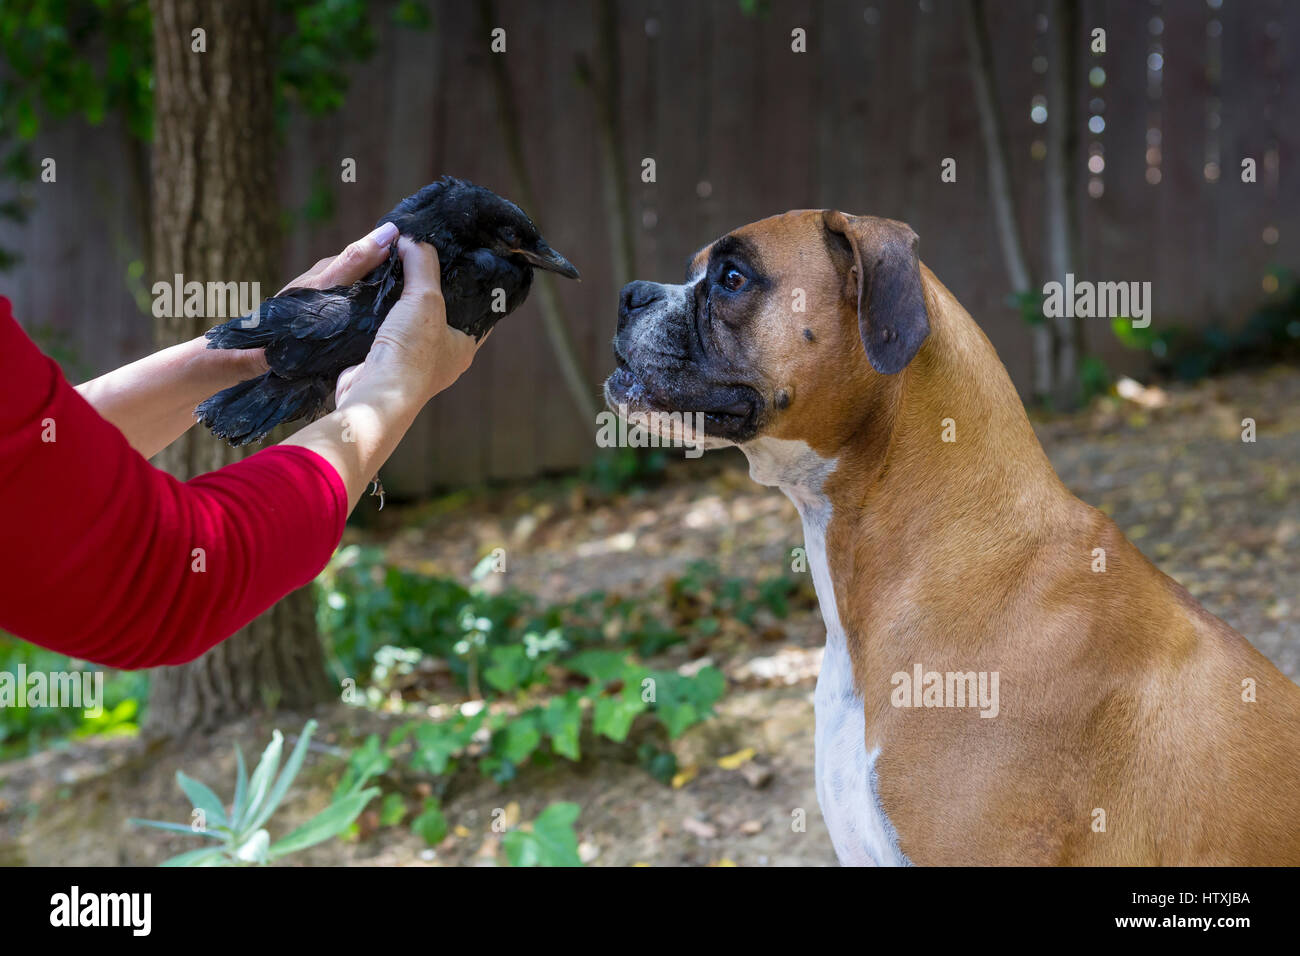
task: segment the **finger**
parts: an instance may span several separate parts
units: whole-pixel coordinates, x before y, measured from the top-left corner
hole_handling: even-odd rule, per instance
[[[266,357],[264,348],[242,350],[244,364],[249,377],[258,377],[271,369]]]
[[[440,281],[440,265],[437,251],[433,245],[426,243],[420,243],[403,237],[398,240],[398,250],[403,266],[404,296],[408,293],[419,295],[430,293],[441,294]]]
[[[350,244],[345,250],[314,277],[313,288],[327,288],[338,285],[349,285],[360,279],[386,259],[392,241],[397,237],[398,231],[396,224],[389,222],[383,224],[366,236]]]

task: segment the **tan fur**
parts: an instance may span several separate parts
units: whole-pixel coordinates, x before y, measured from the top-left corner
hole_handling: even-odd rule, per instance
[[[1106,516],[1071,495],[1052,470],[995,350],[972,319],[926,267],[921,269],[931,334],[909,365],[895,376],[878,375],[864,358],[856,312],[856,279],[826,246],[821,211],[798,211],[741,228],[778,282],[752,327],[767,396],[787,387],[794,401],[767,422],[763,435],[804,441],[822,456],[840,460],[826,490],[835,511],[826,539],[830,573],[866,712],[866,747],[882,747],[877,767],[881,801],[910,860],[923,864],[1300,864],[1300,690],[1236,632],[1200,607],[1182,587],[1155,568]],[[891,707],[890,676],[919,662],[929,671],[1000,671],[1001,715],[991,720],[971,710]],[[944,418],[956,420],[957,442],[939,440]],[[1091,555],[1098,546],[1106,551],[1107,571],[1094,574]],[[795,288],[806,290],[807,313],[790,312]],[[1242,701],[1242,681],[1257,682],[1257,703]],[[1093,811],[1105,810],[1106,832],[1093,832]]]

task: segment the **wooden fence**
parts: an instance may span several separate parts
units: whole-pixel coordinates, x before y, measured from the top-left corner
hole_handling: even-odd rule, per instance
[[[957,7],[951,2],[773,2],[767,15],[747,15],[738,1],[637,0],[617,5],[623,127],[640,277],[677,281],[689,252],[736,225],[794,207],[832,207],[905,219],[919,232],[922,256],[983,326],[1021,389],[1030,383],[1030,339],[1019,316],[1004,303],[1009,288],[986,193],[986,167]],[[1082,278],[1152,281],[1155,325],[1232,320],[1260,298],[1269,264],[1295,264],[1300,235],[1297,181],[1284,175],[1296,150],[1300,94],[1294,66],[1300,6],[1275,0],[1228,0],[1217,10],[1202,0],[1088,0],[1083,6],[1084,29],[1106,28],[1107,53],[1081,55],[1081,72],[1104,69],[1104,83],[1078,82],[1080,124],[1104,120],[1104,131],[1082,131],[1085,156],[1100,143],[1102,193],[1088,195],[1090,173],[1079,175],[1083,247],[1075,272]],[[280,162],[284,209],[292,214],[326,196],[334,208],[328,221],[293,225],[284,249],[285,278],[360,235],[398,199],[442,172],[463,176],[513,195],[489,73],[490,50],[472,3],[442,0],[427,32],[393,26],[385,5],[376,5],[381,48],[356,72],[343,111],[322,119],[297,118],[267,160]],[[24,229],[0,228],[0,244],[21,251],[24,261],[0,281],[25,323],[61,334],[85,372],[96,373],[147,351],[151,324],[131,294],[127,267],[139,254],[139,187],[123,132],[111,123],[94,131],[73,123],[48,131],[36,152],[58,158],[58,183],[32,185],[36,214]],[[582,283],[561,283],[560,294],[595,395],[608,370],[616,300],[601,189],[594,99],[576,80],[576,58],[591,55],[597,28],[591,3],[511,0],[496,9],[539,207],[528,209],[552,243],[581,267]],[[591,456],[595,424],[578,418],[548,348],[535,297],[492,338],[468,375],[427,408],[384,475],[390,491],[416,495],[440,486],[571,468]],[[1042,268],[1042,128],[1030,116],[1035,96],[1045,93],[1043,2],[989,2],[999,90],[1010,139],[1014,182],[1035,267]],[[1089,346],[1118,369],[1141,371],[1141,356],[1120,349],[1103,319],[1088,325]],[[1258,164],[1258,183],[1242,183],[1239,165],[1248,156]],[[357,182],[339,182],[342,159],[356,159]],[[943,159],[957,160],[957,182],[940,182]],[[657,182],[641,182],[642,159],[655,159]],[[807,53],[791,51],[794,28],[806,30]]]

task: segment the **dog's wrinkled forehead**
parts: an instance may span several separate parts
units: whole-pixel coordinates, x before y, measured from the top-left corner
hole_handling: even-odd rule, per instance
[[[691,256],[686,266],[686,283],[691,284],[703,277],[711,263],[730,258],[758,267],[764,264],[756,244],[751,240],[747,239],[737,230],[722,237],[703,247]]]
[[[821,210],[794,210],[741,226],[695,252],[687,261],[686,280],[689,284],[700,278],[712,262],[729,257],[737,258],[769,275],[780,275],[780,263],[793,264],[810,255],[825,256],[826,250]]]

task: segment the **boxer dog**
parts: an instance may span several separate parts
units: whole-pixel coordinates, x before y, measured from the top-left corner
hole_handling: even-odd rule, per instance
[[[617,368],[604,385],[611,409],[703,414],[708,446],[737,445],[748,457],[752,479],[785,491],[798,510],[828,640],[815,693],[816,793],[838,857],[843,864],[1300,864],[1300,690],[1245,640],[1145,559],[1108,517],[1071,495],[1053,471],[1003,365],[979,327],[917,256],[917,236],[904,223],[825,210],[793,211],[737,229],[695,254],[681,286],[635,281],[622,289],[615,345]]]

